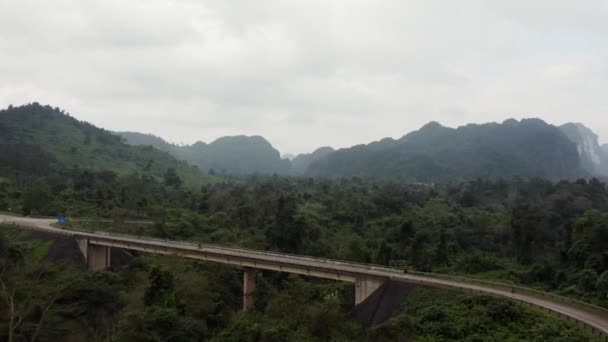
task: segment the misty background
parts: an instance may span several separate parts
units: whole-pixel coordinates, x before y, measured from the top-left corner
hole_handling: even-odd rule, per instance
[[[36,101],[62,107],[80,119],[111,130],[153,133],[175,143],[209,142],[224,135],[262,135],[283,153],[309,152],[320,146],[344,147],[388,137],[397,138],[433,119],[450,128],[472,122],[502,121],[507,118],[539,117],[550,123],[581,122],[599,134],[601,142],[608,143],[608,104],[604,95],[608,85],[608,3],[602,0],[574,1],[388,1],[134,1],[2,1],[0,2],[0,108]]]

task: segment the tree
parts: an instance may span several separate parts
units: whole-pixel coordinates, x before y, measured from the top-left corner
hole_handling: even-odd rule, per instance
[[[547,248],[553,248],[556,232],[550,228],[548,215],[543,209],[538,206],[529,204],[522,204],[514,208],[511,215],[511,226],[513,250],[519,262],[526,264],[531,263],[534,257],[542,252]]]
[[[295,199],[290,196],[285,196],[281,195],[279,198],[275,219],[275,224],[269,231],[268,236],[271,243],[273,245],[283,252],[298,253],[301,249],[303,242],[303,222],[295,217],[297,212]]]
[[[42,213],[51,200],[51,196],[49,192],[47,184],[41,179],[39,179],[26,191],[24,195],[23,208],[23,214],[28,215],[36,213]]]
[[[178,188],[182,185],[182,181],[181,179],[173,168],[168,168],[164,176],[164,182],[166,186],[175,187],[173,188]]]
[[[384,240],[380,243],[379,248],[378,248],[374,257],[374,263],[380,265],[389,265],[392,258],[392,249]]]
[[[574,238],[579,241],[582,240],[586,241],[590,244],[591,252],[601,252],[608,249],[608,215],[595,209],[587,211],[580,217],[576,221],[574,225]]]
[[[608,271],[604,271],[598,278],[596,284],[596,288],[597,290],[603,298],[603,299],[607,299],[608,295]]]
[[[594,290],[595,290],[596,283],[598,279],[598,277],[597,273],[593,270],[585,269],[578,274],[578,287],[583,291],[590,292]]]
[[[440,265],[448,265],[449,267],[448,249],[446,239],[445,231],[443,228],[440,232],[439,243],[436,250],[435,259],[436,263]]]
[[[432,264],[432,254],[428,246],[429,237],[428,232],[418,231],[415,236],[412,243],[411,250],[411,256],[413,265],[419,270],[427,271],[431,271]]]
[[[404,239],[402,240],[408,239],[414,236],[415,232],[413,225],[411,220],[406,220],[408,221],[403,222],[400,227],[400,239]]]
[[[6,324],[0,323],[0,327],[6,328],[6,335],[0,331],[0,340],[4,339],[9,342],[26,340],[35,342],[41,336],[44,324],[54,312],[54,308],[74,283],[68,270],[53,265],[34,263],[24,256],[24,252],[19,246],[11,243],[0,234],[0,304],[0,317],[6,318]],[[56,340],[59,336],[54,337],[49,333],[45,340]],[[64,275],[64,279],[57,278]]]
[[[145,305],[149,306],[153,305],[174,306],[176,305],[176,303],[173,274],[171,272],[162,270],[157,267],[153,267],[149,275],[149,284],[144,295],[144,301]]]

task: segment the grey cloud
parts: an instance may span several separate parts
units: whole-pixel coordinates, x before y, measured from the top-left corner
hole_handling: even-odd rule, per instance
[[[0,2],[0,106],[36,101],[66,108],[79,118],[110,129],[151,132],[177,142],[210,141],[225,134],[258,134],[264,136],[283,152],[307,152],[324,145],[339,147],[380,139],[386,136],[398,137],[432,119],[453,126],[474,122],[501,121],[508,117],[538,116],[554,124],[580,120],[608,140],[607,103],[604,92],[608,85],[608,47],[604,44],[608,33],[608,6],[604,0],[575,1],[504,1],[470,0],[450,2],[436,0],[416,1],[228,1],[210,0],[10,1]]]

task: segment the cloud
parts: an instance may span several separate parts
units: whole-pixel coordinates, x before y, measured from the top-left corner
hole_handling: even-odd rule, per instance
[[[225,134],[262,134],[283,152],[306,152],[323,145],[341,147],[404,134],[433,119],[452,126],[473,122],[501,121],[508,117],[540,117],[554,124],[578,120],[588,125],[608,143],[608,104],[604,94],[608,84],[608,20],[608,4],[602,0],[579,2],[565,0],[513,1],[470,0],[450,2],[436,0],[414,1],[257,1],[139,0],[55,1],[11,0],[0,2],[0,106],[36,101],[62,107],[77,117],[109,129],[151,132],[176,142],[210,141]]]

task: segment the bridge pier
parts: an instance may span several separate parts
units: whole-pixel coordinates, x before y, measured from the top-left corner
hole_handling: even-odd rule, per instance
[[[102,246],[98,245],[90,244],[88,239],[77,239],[77,243],[82,254],[83,254],[85,261],[89,270],[94,271],[105,270],[109,268],[111,264],[111,248],[107,246]]]
[[[354,283],[355,287],[355,306],[361,303],[381,286],[385,281],[385,280],[374,278],[357,278]]]
[[[253,308],[255,303],[254,300],[254,294],[256,287],[255,276],[256,278],[256,270],[252,268],[244,268],[243,293],[243,311],[247,311]]]

